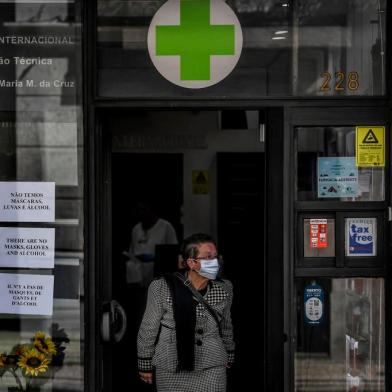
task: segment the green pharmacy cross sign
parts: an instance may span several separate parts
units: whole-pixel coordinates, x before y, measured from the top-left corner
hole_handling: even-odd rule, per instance
[[[222,0],[169,0],[156,13],[150,25],[148,36],[148,45],[150,56],[157,70],[169,81],[186,88],[201,88],[210,86],[217,83],[223,79],[233,70],[239,59],[242,47],[242,34],[240,25],[236,16],[229,6]]]
[[[180,55],[181,80],[210,80],[210,55],[235,55],[235,25],[210,25],[210,0],[181,0],[180,9],[180,26],[156,26],[156,52],[157,56]]]

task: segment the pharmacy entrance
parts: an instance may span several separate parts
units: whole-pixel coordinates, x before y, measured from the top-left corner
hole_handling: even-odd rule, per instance
[[[105,112],[100,116],[97,131],[101,155],[98,160],[99,200],[98,283],[98,303],[100,315],[99,354],[104,391],[116,391],[125,383],[134,391],[147,391],[155,388],[141,382],[138,376],[136,338],[145,307],[148,284],[150,280],[179,269],[179,243],[192,233],[204,232],[215,237],[223,263],[222,275],[234,284],[232,315],[236,345],[236,365],[227,372],[228,391],[237,391],[250,384],[254,390],[293,391],[318,391],[321,387],[331,391],[385,391],[388,380],[386,369],[389,354],[386,342],[388,290],[387,271],[389,227],[389,122],[386,110],[362,107],[360,111],[349,108],[328,106],[251,109],[136,110]],[[135,229],[145,213],[169,224],[171,234],[147,254],[139,254],[141,271],[129,263]],[[248,374],[255,375],[244,381]]]
[[[253,384],[262,390],[265,380],[265,358],[268,346],[274,344],[272,339],[268,344],[266,334],[273,333],[279,342],[273,356],[282,345],[282,335],[276,330],[267,331],[267,302],[274,308],[279,307],[279,294],[267,297],[267,276],[277,293],[282,291],[282,273],[268,272],[267,253],[281,252],[281,247],[266,248],[266,239],[272,235],[273,229],[266,230],[266,205],[273,190],[267,191],[267,181],[278,167],[266,167],[267,146],[274,143],[279,147],[279,140],[275,141],[266,134],[275,129],[276,136],[282,132],[281,110],[227,110],[135,111],[105,117],[101,126],[103,162],[102,225],[101,305],[102,311],[102,351],[104,391],[119,391],[126,383],[131,391],[154,390],[140,381],[138,374],[136,346],[137,334],[146,305],[147,289],[151,280],[181,269],[179,257],[181,240],[195,233],[204,233],[216,238],[218,251],[222,259],[221,277],[232,281],[234,288],[234,298],[232,306],[232,317],[236,346],[236,358],[234,367],[227,371],[229,391],[240,391],[244,384],[242,375],[251,372],[258,375]],[[146,230],[142,239],[138,231],[146,220],[153,220],[153,230]],[[273,157],[277,166],[280,152]],[[138,262],[131,262],[135,255]],[[165,231],[158,235],[153,231]],[[282,314],[274,314],[280,319]]]

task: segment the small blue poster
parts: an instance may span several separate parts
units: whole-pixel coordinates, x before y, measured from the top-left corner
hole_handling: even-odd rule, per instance
[[[358,197],[358,170],[355,161],[355,157],[320,157],[318,160],[318,198],[331,198],[354,197]]]
[[[377,222],[377,218],[346,218],[346,256],[355,257],[376,256],[377,232],[376,226]]]
[[[315,325],[319,325],[322,323],[324,315],[324,289],[319,285],[314,282],[312,284],[305,287],[304,292],[304,316],[306,324]]]

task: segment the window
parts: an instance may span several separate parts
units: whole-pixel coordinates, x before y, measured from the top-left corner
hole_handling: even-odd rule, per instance
[[[150,59],[147,48],[147,34],[152,18],[165,1],[137,1],[97,0],[98,19],[97,28],[98,82],[98,95],[102,97],[162,98],[166,97],[189,98],[223,98],[228,96],[239,98],[302,96],[334,97],[339,96],[379,96],[385,94],[385,74],[386,0],[364,2],[360,0],[332,0],[327,2],[319,0],[296,0],[290,1],[272,0],[260,2],[252,0],[231,0],[227,2],[238,17],[243,32],[243,48],[239,63],[228,77],[214,86],[200,89],[186,89],[170,83],[157,72]]]
[[[27,382],[33,391],[84,391],[83,352],[84,335],[83,326],[83,225],[83,136],[81,102],[81,30],[79,1],[60,2],[1,2],[0,7],[0,43],[4,49],[0,71],[0,148],[0,202],[2,206],[0,214],[0,289],[1,293],[0,328],[0,365],[1,391],[22,386],[25,391]],[[39,373],[33,370],[32,363],[38,364]]]
[[[357,166],[356,157],[356,127],[300,127],[296,128],[297,142],[297,201],[337,201],[348,202],[371,201],[383,201],[385,197],[384,180],[385,172],[384,167]]]
[[[385,391],[385,304],[384,279],[378,278],[359,278],[307,279],[301,278],[296,281],[297,320],[298,326],[295,355],[295,392],[328,390],[361,391]]]

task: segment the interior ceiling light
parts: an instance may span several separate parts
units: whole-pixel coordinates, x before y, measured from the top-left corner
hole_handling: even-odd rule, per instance
[[[271,38],[273,39],[271,40],[283,40],[287,38],[288,37],[280,36],[276,36]]]
[[[281,31],[277,31],[273,34],[278,35],[286,34],[289,32],[286,30],[279,30]]]
[[[290,5],[288,3],[284,3],[283,2],[282,7],[287,7]]]

